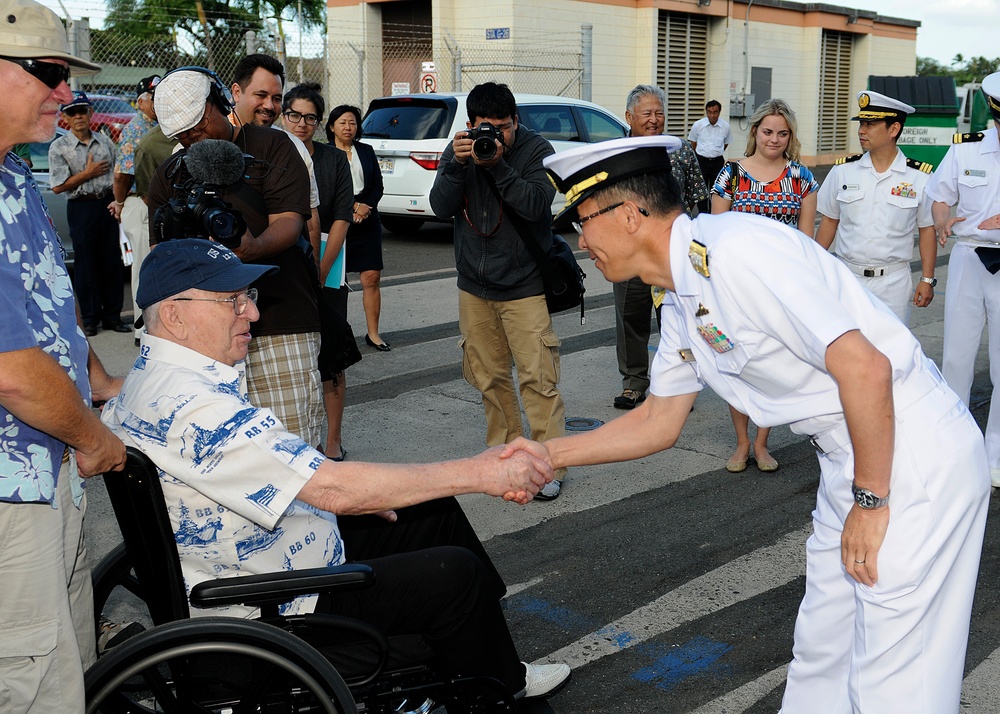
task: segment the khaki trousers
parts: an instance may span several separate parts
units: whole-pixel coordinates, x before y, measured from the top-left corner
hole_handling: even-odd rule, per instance
[[[83,670],[96,662],[96,636],[90,572],[83,529],[86,495],[79,508],[73,505],[69,480],[70,469],[76,470],[75,458],[62,464],[57,487],[57,509],[46,503],[0,503],[0,572],[4,577],[0,600],[0,711],[15,714],[72,714],[84,712]]]
[[[466,380],[481,392],[487,421],[487,444],[493,446],[507,443],[524,434],[520,410],[511,367],[516,366],[519,391],[532,439],[540,441],[565,435],[564,402],[557,388],[560,377],[559,345],[543,295],[508,301],[492,301],[479,298],[460,290],[459,301],[459,322],[462,335],[463,373]]]

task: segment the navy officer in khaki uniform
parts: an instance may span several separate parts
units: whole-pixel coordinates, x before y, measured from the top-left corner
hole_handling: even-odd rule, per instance
[[[1000,266],[1000,229],[984,221],[1000,212],[1000,72],[985,77],[981,86],[993,119],[993,126],[983,132],[957,135],[927,187],[939,241],[944,244],[952,233],[957,241],[950,253],[945,303],[942,371],[948,383],[968,405],[970,400],[976,359],[984,326],[989,329],[990,374],[993,390],[985,437],[993,487],[1000,487],[1000,277],[996,274]],[[951,216],[951,206],[956,206],[955,217]]]
[[[906,157],[896,146],[908,116],[915,111],[912,106],[877,92],[866,91],[858,93],[859,114],[851,119],[859,122],[858,138],[865,153],[838,160],[819,191],[817,210],[823,216],[815,240],[825,248],[834,245],[833,251],[864,286],[888,305],[904,324],[909,324],[910,306],[927,307],[933,299],[936,282],[934,275],[937,250],[931,204],[924,191],[933,166]],[[914,291],[910,267],[913,250],[913,236],[918,231],[922,273]]]
[[[881,301],[863,288],[844,264],[802,233],[767,218],[735,213],[687,218],[666,161],[676,138],[661,136],[607,141],[547,157],[543,163],[569,202],[556,224],[574,219],[581,243],[609,282],[639,277],[647,284],[666,287],[671,299],[663,303],[661,339],[652,367],[650,395],[640,406],[594,431],[539,443],[519,439],[505,449],[528,449],[558,468],[639,458],[675,445],[698,391],[707,385],[760,425],[790,424],[793,432],[811,436],[819,458],[821,477],[807,551],[806,591],[796,620],[793,655],[782,707],[783,714],[846,714],[854,712],[958,713],[965,654],[990,489],[982,436],[966,406],[945,383],[912,334]]]

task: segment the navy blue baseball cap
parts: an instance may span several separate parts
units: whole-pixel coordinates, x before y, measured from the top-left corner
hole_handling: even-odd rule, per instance
[[[82,106],[88,107],[92,107],[92,104],[85,92],[81,90],[82,91],[74,91],[71,101],[60,106],[60,111],[63,112],[71,108]]]
[[[193,238],[168,241],[155,246],[143,261],[140,271],[136,303],[142,309],[192,288],[215,292],[229,292],[246,288],[261,277],[279,270],[278,266],[266,265],[243,264],[233,251],[218,243],[204,239]],[[141,316],[137,322],[136,327],[141,326]]]

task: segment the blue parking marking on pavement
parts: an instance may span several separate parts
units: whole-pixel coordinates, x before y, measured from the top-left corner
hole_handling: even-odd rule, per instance
[[[670,646],[658,643],[639,645],[634,649],[654,659],[653,663],[633,673],[632,678],[640,682],[651,684],[666,692],[688,677],[705,674],[719,667],[718,660],[733,648],[730,644],[715,641],[703,636],[699,636],[679,646]]]
[[[505,608],[511,611],[526,613],[535,616],[559,626],[570,632],[585,632],[594,629],[596,622],[567,608],[553,605],[546,601],[541,599],[526,597],[515,597],[505,601]]]

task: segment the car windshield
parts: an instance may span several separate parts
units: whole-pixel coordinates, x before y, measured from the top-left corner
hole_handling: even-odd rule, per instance
[[[120,98],[110,97],[92,98],[95,113],[120,114],[135,114],[135,109],[125,100]]]
[[[446,102],[438,100],[407,99],[389,99],[372,103],[362,125],[364,137],[373,138],[408,140],[447,138],[456,112],[457,102]]]

